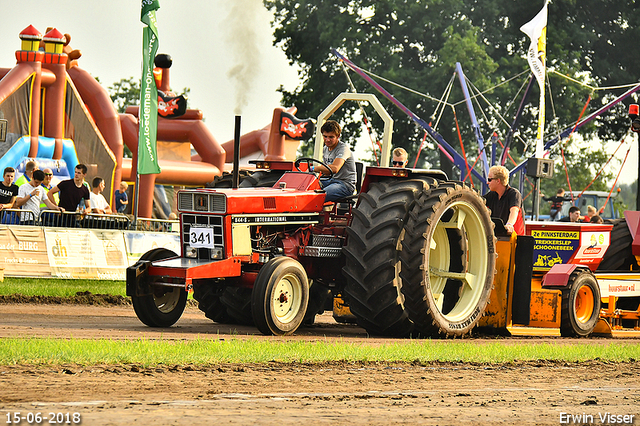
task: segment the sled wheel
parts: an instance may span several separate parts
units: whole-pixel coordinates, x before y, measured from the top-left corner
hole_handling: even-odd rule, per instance
[[[187,293],[185,289],[180,287],[152,286],[152,294],[143,296],[132,296],[132,303],[136,314],[140,321],[151,327],[168,327],[176,323],[181,316],[186,306],[187,297]],[[139,260],[155,261],[177,256],[173,251],[162,248],[157,248],[144,254]]]
[[[481,317],[488,301],[492,287],[495,265],[495,248],[492,223],[483,199],[473,190],[457,183],[444,182],[436,188],[424,192],[413,208],[407,223],[401,258],[403,267],[400,275],[403,283],[402,290],[407,311],[418,333],[422,336],[458,337],[470,333]]]
[[[626,271],[638,269],[638,264],[632,251],[632,243],[633,239],[625,218],[609,220],[605,222],[613,225],[610,235],[610,244],[601,261],[597,269],[599,271]]]
[[[562,291],[561,324],[561,335],[568,337],[578,336],[583,337],[589,335],[595,327],[599,319],[601,303],[600,288],[594,276],[588,271],[574,271],[569,280],[569,285]]]
[[[266,263],[257,275],[252,294],[252,312],[255,325],[264,335],[289,335],[295,332],[302,322],[306,312],[309,298],[309,287],[306,272],[299,262],[291,258],[285,257],[277,257]]]

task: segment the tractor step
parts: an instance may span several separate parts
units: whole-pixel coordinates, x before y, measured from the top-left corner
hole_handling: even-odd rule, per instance
[[[312,237],[312,246],[319,247],[324,247],[341,248],[344,244],[344,238],[332,235],[328,235],[314,234]]]
[[[342,248],[313,246],[304,247],[303,255],[307,257],[313,257],[336,258],[342,256]]]

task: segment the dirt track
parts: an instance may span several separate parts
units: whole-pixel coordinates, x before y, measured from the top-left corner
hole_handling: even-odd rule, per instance
[[[144,368],[134,365],[104,366],[0,366],[0,417],[18,411],[24,414],[41,412],[47,424],[49,413],[80,413],[83,425],[156,424],[280,424],[287,423],[328,424],[421,424],[438,425],[483,424],[555,425],[564,424],[605,424],[598,415],[634,415],[633,424],[640,424],[640,362],[613,364],[598,362],[576,364],[532,362],[507,365],[338,363],[308,365],[270,363],[265,365],[243,364],[203,366],[185,365]],[[258,336],[255,328],[219,326],[206,319],[196,308],[189,308],[175,328],[155,330],[142,326],[129,306],[104,306],[0,304],[0,337],[53,336],[70,338],[151,339],[211,339],[276,338]],[[377,344],[387,340],[370,338],[358,327],[335,324],[329,316],[322,316],[318,326],[301,330],[293,339],[316,340],[336,339],[364,344]],[[556,343],[606,344],[611,342],[603,339],[577,340],[555,339]],[[586,421],[561,423],[562,414],[594,416]]]

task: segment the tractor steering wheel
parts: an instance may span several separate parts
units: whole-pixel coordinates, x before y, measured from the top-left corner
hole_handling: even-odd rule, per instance
[[[333,177],[334,173],[331,168],[328,167],[328,165],[321,161],[314,158],[304,157],[295,161],[294,165],[297,170],[301,172],[303,171],[299,167],[301,162],[306,162],[308,166],[308,170],[312,169],[311,168],[311,164],[315,162],[321,165],[326,168],[330,172],[327,178],[330,179]]]

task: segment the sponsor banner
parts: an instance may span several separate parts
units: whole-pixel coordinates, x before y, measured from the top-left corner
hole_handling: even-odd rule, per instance
[[[125,271],[128,264],[122,231],[75,229],[44,229],[47,250],[52,276],[60,278],[75,278],[124,280],[126,276]]]
[[[595,264],[600,262],[610,244],[610,232],[597,231],[595,232],[581,232],[581,244],[575,256],[574,263],[587,264]]]
[[[534,249],[534,260],[533,271],[548,271],[554,264],[566,264],[580,245],[580,231],[544,230],[532,230],[531,235],[535,238]]]
[[[0,268],[4,268],[4,275],[8,276],[51,277],[51,270],[48,258],[43,229],[39,227],[27,226],[17,226],[13,227],[0,227]]]
[[[156,233],[148,232],[124,231],[124,238],[129,264],[130,266],[134,263],[146,252],[156,248],[165,248],[171,250],[177,254],[181,254],[180,241],[180,234],[174,233]]]
[[[640,296],[640,280],[618,279],[608,279],[597,277],[601,292],[601,297],[604,299],[610,296],[623,297],[635,297]]]

